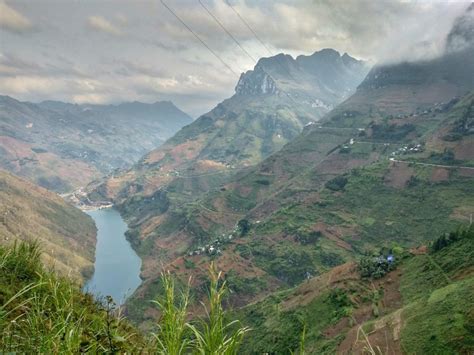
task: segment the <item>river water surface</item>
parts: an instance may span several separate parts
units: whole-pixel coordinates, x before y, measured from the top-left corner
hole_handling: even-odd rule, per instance
[[[85,290],[94,294],[99,297],[110,295],[118,305],[123,304],[127,298],[134,292],[141,282],[140,275],[141,261],[126,239],[125,234],[127,230],[127,226],[117,211],[111,208],[85,212],[94,219],[98,230],[97,235],[97,241],[95,258],[95,270],[93,276],[85,285]]]

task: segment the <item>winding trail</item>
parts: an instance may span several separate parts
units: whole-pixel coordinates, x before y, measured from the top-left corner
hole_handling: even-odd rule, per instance
[[[399,163],[412,164],[425,166],[438,167],[444,168],[459,169],[463,169],[474,170],[474,167],[465,166],[445,165],[428,163],[424,163],[411,161],[399,160],[392,158],[391,157],[390,161]]]

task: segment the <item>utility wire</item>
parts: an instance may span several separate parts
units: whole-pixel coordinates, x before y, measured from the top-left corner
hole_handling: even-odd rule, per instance
[[[249,53],[239,42],[226,28],[219,20],[216,16],[214,16],[208,8],[203,4],[201,0],[198,0],[200,4],[206,11],[214,20],[226,33],[239,47],[252,61],[257,62],[257,60],[251,55]]]
[[[240,14],[229,2],[230,1],[226,0],[226,3],[233,11],[238,17],[241,21],[249,30],[254,36],[257,40],[266,50],[269,54],[270,56],[275,57],[275,55],[260,38],[257,34],[256,32]],[[297,81],[292,75],[288,69],[288,68],[282,65],[278,59],[280,58],[278,58],[276,62],[283,70],[287,72],[290,77],[295,81]]]
[[[225,1],[225,2],[233,11],[239,18],[244,25],[252,32],[255,37],[260,43],[267,51],[271,56],[275,56],[274,55],[271,51],[259,37],[257,34],[243,18],[235,8],[230,4],[228,0]]]
[[[263,41],[258,35],[256,32],[250,25],[236,9],[230,4],[229,0],[225,0],[225,3],[228,5],[241,21],[253,35],[257,40],[266,50],[269,54],[270,56],[275,57],[277,57],[276,56]],[[287,67],[282,64],[281,65],[280,59],[282,58],[276,58],[276,62],[279,66],[281,68],[296,82],[298,82],[298,81],[291,73]],[[311,95],[305,94],[308,96],[313,99],[317,101],[321,100]]]
[[[202,0],[198,0],[200,4],[206,11],[214,20],[225,32],[238,46],[247,56],[257,64],[259,62],[249,54],[240,43],[227,29],[210,11],[201,1]],[[290,94],[285,91],[280,87],[278,90],[285,94],[296,106],[296,107],[300,107],[300,104],[296,102]],[[266,72],[266,73],[276,84],[276,80],[275,80],[270,73]],[[290,73],[287,71],[290,76],[296,81],[296,79],[292,77]]]
[[[209,45],[196,33],[166,4],[164,0],[160,0],[163,6],[165,6],[167,10],[173,14],[183,26],[197,38],[200,43],[204,46],[226,67],[234,74],[238,76],[240,75],[232,69],[216,52],[211,49]]]

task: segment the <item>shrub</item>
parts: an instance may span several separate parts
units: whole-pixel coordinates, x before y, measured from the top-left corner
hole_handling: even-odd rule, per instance
[[[467,228],[458,230],[454,232],[447,233],[442,235],[432,242],[430,246],[430,251],[434,252],[438,251],[459,240],[465,238],[469,238],[474,239],[474,226],[472,225]]]
[[[346,177],[341,175],[342,176],[338,176],[331,180],[327,182],[326,181],[325,187],[333,191],[340,191],[344,190],[345,185],[347,184],[348,180]]]
[[[365,256],[361,258],[358,264],[359,270],[362,277],[372,278],[377,279],[382,277],[390,271],[395,268],[395,261],[390,262],[386,256],[382,255],[375,256],[371,256]]]
[[[242,237],[246,235],[247,235],[250,230],[251,226],[250,222],[246,219],[240,219],[237,225],[240,231],[240,236]]]

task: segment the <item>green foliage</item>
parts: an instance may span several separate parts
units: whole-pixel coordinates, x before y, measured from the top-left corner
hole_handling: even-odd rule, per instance
[[[443,164],[447,165],[454,164],[456,163],[455,158],[454,152],[453,151],[446,148],[445,149],[442,153],[432,152],[429,157],[430,162],[438,164]]]
[[[249,331],[249,328],[239,326],[239,321],[226,322],[225,313],[223,309],[222,303],[227,290],[225,281],[221,282],[221,274],[215,268],[214,264],[211,264],[209,271],[210,277],[209,302],[209,306],[206,310],[207,319],[202,319],[196,324],[190,324],[189,326],[195,337],[195,349],[197,354],[217,354],[230,355],[237,354],[245,333]]]
[[[411,124],[405,124],[401,125],[391,124],[384,122],[383,123],[377,124],[372,125],[372,138],[379,140],[388,141],[398,141],[402,140],[407,137],[410,133],[415,131],[416,129],[415,125]]]
[[[237,226],[239,230],[240,236],[242,237],[246,235],[247,235],[250,230],[251,226],[250,222],[246,219],[242,219],[238,222]]]
[[[313,275],[316,273],[313,260],[308,252],[300,250],[288,250],[281,255],[269,259],[267,268],[268,272],[273,275],[292,286]]]
[[[348,180],[345,176],[340,175],[331,180],[330,180],[325,184],[326,188],[327,188],[333,191],[340,191],[344,190],[345,185],[347,184]]]
[[[448,233],[442,235],[436,239],[431,243],[431,251],[436,252],[461,239],[464,238],[474,239],[474,226],[471,225],[469,228],[463,229],[458,229],[457,231]]]
[[[308,230],[307,228],[301,227],[296,230],[295,236],[295,240],[304,245],[313,244],[314,244],[321,238],[322,234],[320,231]]]
[[[365,256],[360,259],[358,265],[361,276],[364,277],[377,279],[382,277],[390,271],[394,269],[396,264],[393,262],[388,261],[386,256],[382,255],[368,255],[370,256]]]
[[[91,295],[82,294],[76,285],[43,269],[40,259],[40,250],[37,243],[29,244],[20,243],[10,248],[0,247],[0,331],[0,353],[77,353],[90,352],[94,353],[139,352],[145,344],[143,339],[120,317],[111,299],[106,299],[104,303],[95,302]]]
[[[225,280],[227,284],[228,289],[233,292],[244,294],[255,295],[260,291],[265,288],[266,284],[265,280],[259,277],[247,278],[240,277],[234,270],[230,270],[225,276]]]
[[[156,353],[161,354],[178,355],[187,353],[191,346],[191,333],[187,323],[186,324],[187,310],[189,302],[189,286],[183,294],[182,292],[178,300],[175,294],[175,284],[169,272],[162,275],[162,281],[164,289],[164,295],[153,301],[158,307],[161,312],[161,318],[158,327],[158,332],[154,334],[156,341]]]
[[[188,259],[184,259],[184,265],[186,269],[195,269],[196,267],[195,263],[192,260]]]

